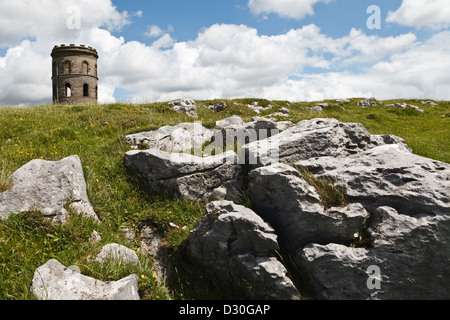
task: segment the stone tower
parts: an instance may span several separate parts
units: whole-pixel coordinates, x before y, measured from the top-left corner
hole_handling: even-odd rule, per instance
[[[98,100],[98,74],[97,67],[98,53],[94,48],[83,45],[77,46],[70,44],[70,46],[63,45],[54,47],[51,55],[53,59],[52,64],[53,100],[53,104],[96,104]]]

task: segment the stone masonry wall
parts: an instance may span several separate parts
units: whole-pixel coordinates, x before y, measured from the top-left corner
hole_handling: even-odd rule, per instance
[[[98,76],[97,63],[98,55],[96,50],[89,47],[72,45],[66,46],[55,47],[52,53],[53,61],[52,65],[53,99],[55,104],[93,104],[97,103],[98,97]]]

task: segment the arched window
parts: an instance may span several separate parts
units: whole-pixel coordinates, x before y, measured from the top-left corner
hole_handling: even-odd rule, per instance
[[[89,88],[88,84],[84,84],[83,87],[83,96],[85,97],[89,97]]]
[[[70,61],[65,61],[64,64],[64,73],[66,74],[70,74],[71,72],[71,65]]]
[[[84,60],[82,67],[82,73],[87,74],[89,74],[89,64],[85,61]]]
[[[65,88],[65,93],[67,98],[68,98],[72,97],[72,93],[71,86],[69,83],[66,83]]]

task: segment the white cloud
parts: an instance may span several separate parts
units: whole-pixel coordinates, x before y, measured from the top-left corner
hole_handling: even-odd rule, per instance
[[[152,25],[151,27],[150,25],[148,32],[147,32],[144,34],[148,37],[157,37],[161,36],[164,32],[160,27],[156,25]]]
[[[204,29],[193,41],[177,42],[170,36],[171,28],[154,33],[156,40],[150,45],[135,41],[126,42],[124,38],[115,36],[99,26],[105,25],[105,20],[100,16],[89,25],[83,21],[84,27],[76,32],[48,33],[45,26],[29,35],[28,29],[12,32],[8,41],[16,41],[0,59],[0,104],[40,103],[51,103],[51,61],[50,52],[55,44],[70,43],[91,45],[99,51],[99,102],[115,102],[114,91],[119,88],[127,92],[137,101],[169,100],[184,97],[198,99],[237,97],[258,97],[271,99],[302,100],[316,100],[362,96],[374,96],[381,99],[394,98],[420,97],[436,99],[450,99],[450,93],[444,85],[450,83],[450,62],[448,55],[450,48],[450,31],[444,31],[423,42],[419,42],[414,34],[410,33],[393,37],[369,36],[360,30],[352,29],[349,34],[340,38],[334,38],[322,33],[316,25],[309,25],[274,36],[259,35],[257,29],[242,25],[216,24]],[[112,8],[109,1],[102,1],[105,9]],[[58,1],[53,1],[55,10],[60,9]],[[311,67],[320,72],[311,74]],[[120,13],[116,12],[116,17],[125,17]],[[3,18],[0,12],[0,25]]]
[[[327,3],[332,0],[249,0],[248,5],[251,11],[256,14],[269,13],[275,13],[283,17],[298,19],[302,19],[308,15],[314,15],[314,11],[313,6],[320,2]]]
[[[368,72],[357,74],[343,71],[318,74],[299,74],[300,79],[286,81],[280,84],[264,88],[262,96],[268,99],[281,99],[307,101],[340,98],[363,97],[375,97],[379,99],[410,98],[415,98],[443,100],[450,100],[450,94],[447,87],[450,82],[450,61],[447,56],[450,51],[450,31],[444,31],[435,35],[430,39],[424,42],[415,44],[390,56],[388,60],[375,63]]]
[[[17,46],[8,49],[5,57],[1,58],[0,69],[2,75],[0,78],[0,102],[3,101],[8,104],[33,103],[45,103],[51,95],[51,85],[50,81],[51,73],[51,69],[47,67],[51,64],[51,59],[49,55],[42,55],[43,48],[34,42],[24,40]]]
[[[429,28],[435,30],[437,30],[450,27],[450,8],[448,0],[404,0],[398,10],[394,12],[390,11],[386,21],[392,23],[401,24],[399,25],[414,27],[418,29],[425,28]]]
[[[84,0],[72,1],[74,0],[35,0],[31,1],[23,0],[0,0],[0,47],[17,45],[24,38],[40,38],[42,37],[55,39],[78,35],[83,30],[87,30],[101,27],[105,27],[109,30],[117,30],[130,23],[129,14],[125,11],[120,13],[110,0],[98,0],[94,1]],[[68,28],[68,22],[74,19],[79,20],[79,29]]]

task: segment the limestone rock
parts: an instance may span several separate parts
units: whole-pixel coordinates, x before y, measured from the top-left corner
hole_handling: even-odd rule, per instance
[[[220,281],[249,289],[247,293],[250,299],[272,299],[285,300],[298,299],[298,294],[292,282],[287,276],[287,272],[283,265],[276,259],[275,252],[279,248],[274,230],[257,215],[249,209],[229,201],[217,201],[206,205],[206,214],[202,221],[198,223],[188,238],[188,252],[193,259],[202,265],[211,274]]]
[[[198,117],[195,100],[190,99],[180,99],[182,100],[174,101],[170,102],[169,105],[172,106],[172,109],[177,112],[182,112],[194,118]]]
[[[265,118],[272,119],[278,117],[289,117],[290,113],[289,109],[282,107],[278,112],[265,116]]]
[[[354,240],[354,234],[364,230],[366,221],[369,217],[369,213],[359,204],[355,203],[343,208],[337,208],[325,209],[315,188],[310,185],[305,181],[297,170],[285,164],[278,163],[267,167],[264,167],[251,171],[249,175],[249,188],[248,192],[257,213],[266,221],[275,228],[281,244],[289,250],[294,251],[312,242],[324,244],[332,242],[344,242]]]
[[[396,208],[400,213],[417,216],[424,215],[435,215],[450,214],[450,165],[445,163],[418,156],[412,153],[402,145],[393,144],[376,147],[346,158],[325,157],[313,158],[295,163],[305,167],[317,176],[326,176],[335,180],[337,184],[344,188],[350,201],[361,203],[371,211],[380,206],[388,206]]]
[[[155,131],[145,132],[129,135],[124,140],[133,148],[143,147],[147,149],[157,149],[171,153],[180,152],[191,153],[192,150],[200,150],[204,144],[211,140],[217,130],[211,130],[204,127],[199,123],[195,122],[196,123],[182,123],[175,126],[164,126]]]
[[[97,243],[101,241],[102,239],[100,235],[97,231],[94,230],[91,235],[89,239],[89,242],[93,243]]]
[[[217,151],[222,152],[221,150],[226,149],[238,150],[238,154],[243,162],[246,154],[242,151],[242,148],[245,144],[264,139],[278,134],[278,133],[294,126],[293,122],[287,121],[274,122],[274,120],[259,116],[253,117],[251,122],[245,123],[239,116],[234,116],[217,122],[216,127],[222,130],[215,133],[214,142],[205,149],[205,154],[211,154],[214,150],[217,154]]]
[[[256,114],[260,114],[265,111],[271,110],[274,107],[271,105],[266,106],[268,107],[263,107],[258,105],[258,102],[255,102],[247,106],[250,108],[254,111],[255,111]]]
[[[220,132],[216,132],[212,143],[205,147],[204,154],[207,155],[222,153],[224,149],[228,151],[233,150],[237,152],[241,164],[244,164],[245,160],[245,154],[242,147],[248,143],[269,137],[278,134],[279,131],[277,123],[269,119],[261,117],[254,117],[252,122],[244,123],[241,118],[235,117],[237,118],[228,118],[217,124],[223,127]],[[280,127],[286,126],[288,124],[281,124]]]
[[[267,165],[276,162],[283,162],[292,164],[299,160],[304,160],[315,157],[329,156],[341,158],[356,154],[380,145],[391,144],[401,144],[408,148],[402,139],[391,135],[372,135],[366,130],[362,124],[352,123],[342,123],[335,119],[314,119],[299,122],[298,124],[276,135],[264,140],[253,142],[246,145],[243,148],[248,158],[256,165]]]
[[[96,258],[96,262],[104,263],[110,261],[115,261],[122,264],[135,264],[139,265],[140,263],[139,259],[136,253],[132,250],[122,245],[115,243],[104,245],[101,250],[98,254]]]
[[[311,244],[299,250],[296,262],[300,269],[308,286],[312,289],[312,293],[316,299],[323,300],[357,300],[370,299],[371,295],[367,283],[369,276],[366,272],[371,263],[368,257],[368,253],[367,249],[361,248],[351,248],[333,243],[325,245]]]
[[[221,130],[221,134],[224,140],[225,145],[230,142],[234,142],[236,136],[239,140],[243,140],[239,137],[248,137],[249,142],[255,141],[269,137],[278,134],[278,130],[276,122],[272,120],[262,117],[255,117],[252,122],[245,123],[240,125],[229,126]],[[246,141],[242,141],[244,145]]]
[[[241,171],[237,155],[232,151],[220,154],[216,156],[198,157],[187,154],[168,153],[158,150],[151,149],[144,151],[131,151],[126,153],[125,158],[125,163],[139,173],[150,185],[155,186],[161,185],[176,196],[180,196],[193,201],[207,201],[218,188],[225,188],[226,192],[225,199],[231,200],[238,196],[238,191],[240,191]]]
[[[411,108],[422,113],[425,111],[416,106],[404,103],[393,103],[395,104],[388,105],[386,106],[400,108],[406,109],[404,108]]]
[[[216,122],[216,127],[219,129],[223,129],[230,128],[234,126],[239,126],[244,125],[244,122],[241,117],[237,116],[232,116],[227,118]]]
[[[311,107],[310,110],[310,111],[319,113],[323,111],[323,108],[319,106],[313,106],[315,107]]]
[[[450,216],[429,216],[418,218],[400,214],[394,209],[389,207],[379,207],[374,214],[374,220],[369,229],[370,238],[374,240],[370,249],[360,248],[350,248],[335,244],[322,245],[312,244],[303,249],[299,250],[296,260],[307,282],[313,289],[318,299],[372,299],[395,300],[450,300],[450,268],[448,262],[450,258],[449,234],[450,226]]]
[[[425,105],[429,105],[433,107],[438,106],[438,104],[432,101],[422,101],[421,103]]]
[[[293,122],[289,121],[279,121],[275,123],[276,125],[276,129],[280,132],[284,131],[296,125]]]
[[[367,98],[358,102],[358,106],[366,106],[364,107],[371,106],[378,106],[378,103],[374,100],[376,99],[371,98]]]
[[[208,106],[207,108],[215,112],[220,112],[226,109],[227,108],[227,104],[226,103],[222,101],[223,102],[221,102],[217,104]]]
[[[284,107],[283,107],[278,111],[283,114],[288,115],[290,114],[290,110]]]
[[[28,163],[14,173],[11,177],[14,186],[9,190],[0,194],[0,219],[7,219],[11,214],[15,214],[32,211],[39,211],[46,217],[52,218],[53,222],[58,223],[65,223],[67,216],[67,212],[64,207],[70,203],[70,209],[77,213],[97,221],[99,220],[87,196],[86,187],[81,162],[78,156],[72,156],[56,162],[40,160],[34,160]]]
[[[36,270],[32,282],[31,289],[35,296],[39,300],[139,300],[138,285],[138,278],[134,274],[115,282],[105,282],[82,275],[64,266],[56,260],[51,260]]]

